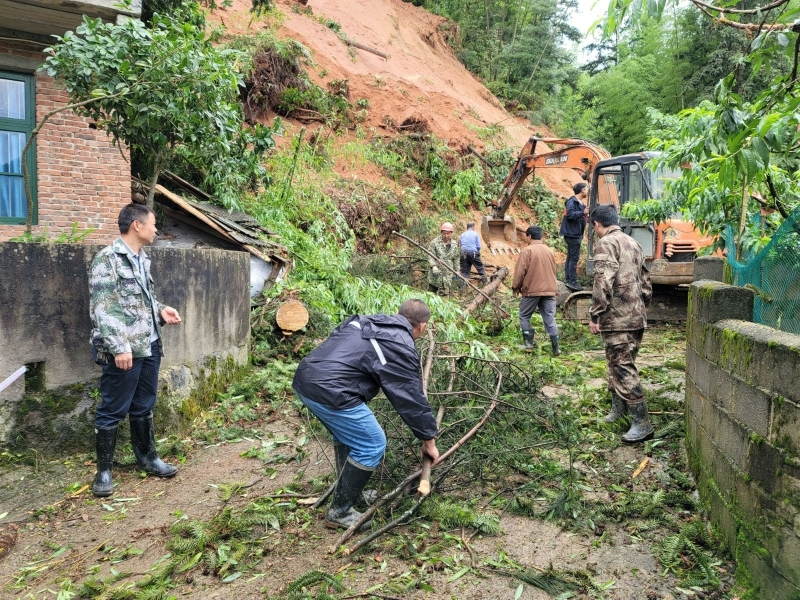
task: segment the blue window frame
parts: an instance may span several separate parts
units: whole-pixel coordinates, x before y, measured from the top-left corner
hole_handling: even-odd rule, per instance
[[[13,224],[25,223],[27,219],[27,203],[22,172],[22,151],[35,125],[34,76],[0,71],[0,223]],[[34,206],[32,222],[37,223],[35,140],[29,149],[26,157]]]

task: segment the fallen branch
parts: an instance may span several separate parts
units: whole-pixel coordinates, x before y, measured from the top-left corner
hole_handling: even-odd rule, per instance
[[[470,287],[482,295],[507,317],[510,318],[511,314],[494,302],[492,298],[484,293],[481,289],[476,287],[469,279],[462,276],[443,261],[437,257],[421,245],[408,237],[394,230],[392,234],[404,239],[420,249],[443,266],[449,271],[465,282]]]
[[[482,306],[490,294],[494,294],[509,272],[507,268],[501,267],[492,278],[492,281],[481,289],[483,296],[476,296],[466,308],[465,313],[469,314]]]
[[[329,553],[333,553],[341,546],[365,523],[370,520],[373,514],[382,506],[403,492],[407,485],[419,477],[422,473],[422,467],[410,475],[393,490],[385,495],[363,513],[361,517],[342,534],[336,544],[329,549]],[[499,393],[502,383],[502,373],[498,372],[498,378],[494,398],[479,422],[437,459],[437,465],[441,464],[449,458],[481,428],[499,403]]]
[[[387,60],[391,57],[389,54],[383,52],[347,38],[343,38],[342,40],[346,45],[351,46],[369,52]]]
[[[434,357],[435,341],[434,333],[432,328],[428,328],[428,338],[429,342],[427,358],[422,374],[422,381],[423,393],[427,398],[427,392],[431,369]],[[424,454],[423,461],[422,472],[418,489],[418,493],[422,496],[426,496],[430,494],[430,478],[433,460],[430,456]],[[440,403],[440,407],[436,422],[438,432],[444,410],[444,406]]]

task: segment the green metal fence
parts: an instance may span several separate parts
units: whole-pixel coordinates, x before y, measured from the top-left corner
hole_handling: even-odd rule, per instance
[[[729,252],[728,260],[732,273],[732,284],[753,289],[756,295],[754,310],[754,321],[788,333],[800,334],[800,210],[795,210],[781,225],[767,245],[755,255],[742,257],[743,262],[736,262],[733,251]],[[729,227],[726,233],[726,246],[731,249],[735,248],[733,230]]]

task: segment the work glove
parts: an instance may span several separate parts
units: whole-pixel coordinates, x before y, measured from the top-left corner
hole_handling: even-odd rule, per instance
[[[434,265],[431,270],[431,271],[434,276],[438,276],[440,275],[440,271],[438,267]]]

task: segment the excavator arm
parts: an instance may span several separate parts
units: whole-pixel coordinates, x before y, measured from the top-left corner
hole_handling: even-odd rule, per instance
[[[538,168],[570,168],[576,171],[586,180],[590,179],[593,166],[599,161],[611,156],[604,148],[584,140],[564,138],[544,138],[532,136],[523,147],[505,182],[499,199],[491,203],[491,215],[484,217],[481,226],[483,237],[492,252],[516,252],[516,231],[513,219],[506,214],[519,189],[529,176]],[[537,155],[536,150],[539,144],[562,146],[559,150],[547,151]]]
[[[499,199],[491,204],[492,208],[491,219],[503,219],[511,203],[515,197],[519,189],[529,176],[538,168],[570,168],[578,172],[584,180],[589,180],[593,166],[600,160],[610,158],[610,154],[603,148],[585,140],[564,138],[541,138],[532,136],[523,147],[515,163],[506,179]],[[543,144],[565,146],[561,149],[535,155],[537,144]]]

